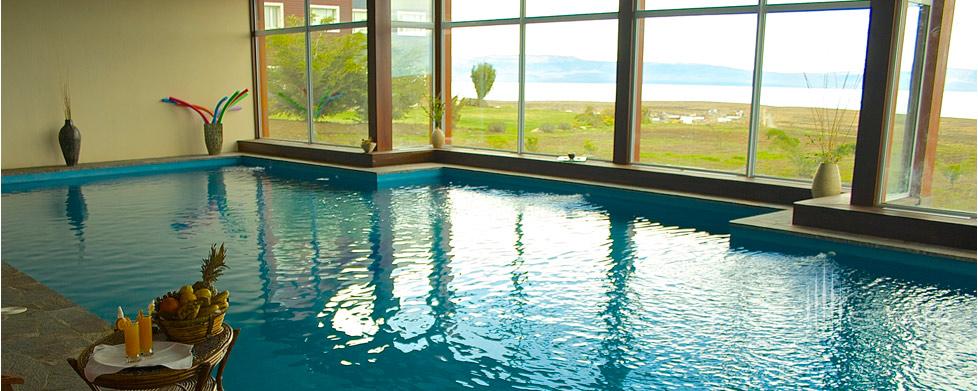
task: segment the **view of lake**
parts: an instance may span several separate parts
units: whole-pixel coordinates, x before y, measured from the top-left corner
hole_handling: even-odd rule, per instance
[[[761,99],[763,105],[785,107],[824,107],[828,108],[841,107],[858,110],[860,105],[861,91],[857,89],[840,89],[780,87],[763,87]],[[643,89],[643,101],[692,101],[738,103],[750,104],[751,86],[722,86],[666,84],[644,84]],[[527,82],[525,96],[527,101],[560,101],[615,102],[615,83],[555,83]],[[978,91],[945,91],[943,98],[942,117],[963,118],[978,118]],[[486,100],[513,101],[518,100],[518,83],[496,80]],[[465,78],[454,83],[452,94],[464,97],[476,97],[473,85]],[[907,92],[902,90],[898,98],[901,104],[897,108],[898,113],[906,113]]]

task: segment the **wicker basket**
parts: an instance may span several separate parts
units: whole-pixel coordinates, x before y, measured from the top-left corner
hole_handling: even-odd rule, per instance
[[[221,332],[224,318],[227,311],[227,307],[206,317],[201,317],[185,320],[165,319],[159,316],[160,303],[163,298],[169,296],[176,296],[175,292],[172,292],[167,295],[156,299],[155,303],[157,311],[154,314],[154,321],[163,332],[167,336],[169,340],[182,343],[195,344]]]
[[[227,310],[226,308],[219,312],[205,318],[198,318],[186,320],[168,320],[160,317],[156,317],[156,322],[159,327],[170,340],[176,342],[193,344],[205,340],[207,337],[215,335],[221,332],[224,318]]]

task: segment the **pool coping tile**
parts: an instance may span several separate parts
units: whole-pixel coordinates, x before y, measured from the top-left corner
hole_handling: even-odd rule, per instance
[[[27,308],[26,312],[13,315],[3,315],[0,330],[0,342],[2,346],[2,373],[21,376],[26,382],[16,390],[78,390],[88,388],[68,365],[64,359],[80,354],[82,350],[111,331],[107,322],[3,261],[0,273],[0,306],[19,306]]]

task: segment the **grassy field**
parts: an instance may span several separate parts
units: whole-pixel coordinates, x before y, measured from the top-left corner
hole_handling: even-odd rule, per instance
[[[640,133],[638,162],[644,163],[744,173],[747,159],[749,109],[748,105],[710,102],[643,102],[643,116]],[[572,152],[595,159],[610,160],[613,152],[613,103],[555,102],[528,102],[526,110],[526,151],[534,153],[557,155]],[[810,157],[818,149],[808,138],[817,134],[811,108],[761,107],[756,175],[809,180],[816,166]],[[971,119],[942,118],[932,194],[920,201],[922,205],[975,212],[976,194],[976,121]],[[482,106],[464,106],[449,141],[452,145],[510,151],[517,149],[517,107],[515,102],[487,102]],[[329,144],[356,146],[368,134],[366,125],[342,115],[316,121],[316,141]],[[394,148],[428,145],[428,128],[423,111],[415,108],[394,123]],[[305,120],[272,120],[270,131],[272,138],[306,141],[308,137]],[[848,155],[839,162],[843,182],[850,183],[854,156]],[[782,131],[787,138],[797,140],[794,149],[766,135],[771,131]],[[843,116],[847,121],[856,119],[857,111],[844,111]],[[845,138],[845,143],[855,143],[855,130]]]

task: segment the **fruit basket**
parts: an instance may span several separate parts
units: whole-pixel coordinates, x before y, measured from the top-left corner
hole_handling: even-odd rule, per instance
[[[170,340],[183,343],[197,343],[221,332],[225,315],[229,306],[229,292],[225,291],[215,294],[214,284],[218,278],[227,267],[224,262],[225,251],[223,243],[219,250],[213,245],[209,258],[205,258],[201,267],[202,279],[192,285],[186,285],[155,300],[154,321]]]
[[[168,319],[164,316],[157,316],[155,321],[161,330],[172,341],[191,344],[203,341],[208,337],[215,335],[221,332],[224,318],[227,311],[227,307],[222,308],[209,314],[199,315],[189,319]],[[164,297],[157,300],[157,308],[160,308],[160,304]]]

